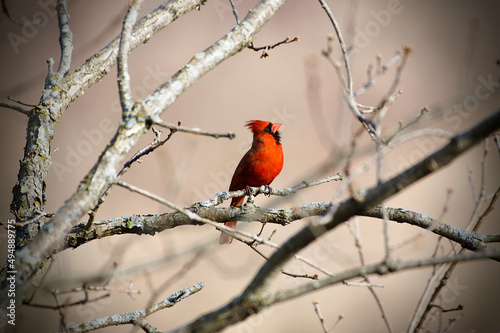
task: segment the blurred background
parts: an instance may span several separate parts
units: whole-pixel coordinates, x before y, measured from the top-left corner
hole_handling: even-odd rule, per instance
[[[251,134],[243,126],[246,120],[259,119],[280,122],[285,159],[283,171],[271,185],[278,189],[343,171],[346,153],[359,126],[346,107],[337,73],[321,52],[327,48],[327,35],[334,31],[318,1],[289,0],[262,30],[253,44],[260,47],[299,35],[300,41],[269,50],[270,57],[260,59],[261,53],[247,49],[218,66],[185,92],[161,117],[167,122],[218,132],[235,131],[235,140],[220,139],[177,133],[164,146],[144,158],[124,175],[122,179],[183,206],[212,197],[216,192],[227,190],[234,168],[251,143]],[[382,124],[386,133],[415,120],[426,105],[432,111],[407,131],[437,127],[458,134],[499,110],[500,46],[498,42],[500,5],[499,1],[401,1],[328,1],[350,45],[352,69],[355,89],[367,81],[370,65],[375,73],[378,54],[384,64],[407,44],[414,48],[400,82],[401,94],[393,104]],[[203,290],[171,308],[147,317],[151,324],[163,330],[172,330],[228,302],[243,290],[265,261],[241,242],[219,247],[219,233],[209,226],[185,226],[150,236],[114,236],[57,254],[45,282],[62,290],[78,287],[82,281],[115,270],[108,284],[112,297],[64,310],[68,326],[101,317],[140,309],[203,280]],[[120,116],[115,67],[106,77],[74,102],[57,125],[51,149],[53,164],[47,181],[47,211],[56,211],[75,190],[115,132]],[[29,104],[38,104],[47,70],[46,60],[51,57],[58,63],[60,52],[55,1],[5,1],[13,20],[38,24],[23,27],[1,15],[0,98],[5,102],[8,96]],[[192,56],[214,43],[236,24],[228,0],[214,0],[174,22],[132,53],[129,63],[133,96],[141,100],[183,66]],[[341,313],[344,317],[335,332],[387,331],[374,298],[365,287],[337,285],[268,309],[225,331],[229,332],[322,332],[311,301],[318,300],[327,325],[331,328]],[[476,194],[481,191],[483,145],[478,145],[448,166],[387,201],[385,205],[417,211],[436,218],[448,207],[442,221],[464,229],[473,215]],[[444,314],[433,321],[432,330],[447,326],[449,317],[458,318],[452,332],[493,332],[499,330],[500,289],[498,285],[499,264],[488,260],[458,265],[441,296],[443,307],[453,308],[463,303],[464,310]],[[75,42],[71,72],[118,35],[129,2],[71,0],[68,9]],[[406,331],[433,268],[429,268],[402,272],[384,277],[372,277],[372,282],[384,285],[377,289],[394,332]],[[7,108],[0,110],[2,170],[0,180],[0,220],[13,219],[9,209],[25,142],[27,117]],[[300,253],[335,274],[359,265],[359,257],[348,224],[339,227]],[[164,206],[120,188],[114,188],[96,216],[96,220],[138,214],[153,214],[169,211]],[[393,150],[383,159],[384,178],[391,177],[445,144],[443,139],[422,136]],[[304,190],[289,198],[256,197],[256,205],[268,207],[291,207],[311,202],[333,201],[340,184],[335,182]],[[57,311],[24,306],[18,310],[16,330],[20,332],[46,332],[60,329],[60,318]],[[366,263],[374,263],[383,256],[382,221],[360,217],[359,227]],[[394,251],[393,257],[405,259],[428,257],[435,251],[438,237],[428,232],[422,237]],[[499,187],[500,160],[496,143],[490,138],[484,178],[486,196]],[[398,63],[394,65],[357,101],[366,105],[378,105],[392,84]],[[311,220],[305,219],[285,227],[266,225],[263,235],[267,237],[276,229],[273,241],[282,243]],[[401,243],[423,232],[419,228],[390,222],[390,243]],[[365,132],[358,140],[359,151],[352,163],[355,168],[371,157],[376,148]],[[500,234],[498,208],[488,215],[478,232],[486,234]],[[373,169],[353,180],[355,190],[373,186],[376,181]],[[279,275],[271,287],[286,288],[308,281]],[[286,268],[290,273],[315,275],[315,270],[293,260]],[[235,1],[241,20],[258,1]],[[53,296],[40,290],[33,303],[55,305]],[[141,15],[145,15],[163,2],[146,0]],[[62,302],[83,300],[83,293],[60,295]],[[154,139],[153,132],[146,134],[131,155]],[[258,232],[260,223],[239,223],[249,231]],[[105,328],[105,332],[133,331],[131,326]],[[443,241],[438,253],[449,253],[449,243]],[[146,263],[172,257],[176,258],[154,266]],[[203,252],[192,252],[191,247],[208,244]],[[340,60],[338,43],[333,40],[334,56]],[[127,268],[144,265],[133,273],[126,273]],[[260,246],[262,252],[269,256],[273,250]],[[0,238],[5,245],[6,235],[3,229]],[[92,299],[105,293],[93,292]],[[448,189],[454,190],[447,201]]]

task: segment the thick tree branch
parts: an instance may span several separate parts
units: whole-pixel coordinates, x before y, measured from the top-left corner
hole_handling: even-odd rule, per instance
[[[185,225],[203,225],[204,223],[191,220],[188,216],[179,212],[170,212],[161,214],[125,216],[95,222],[88,231],[84,223],[75,227],[65,239],[65,248],[70,247],[74,248],[94,240],[110,236],[123,234],[152,235],[162,231]],[[199,216],[216,222],[237,221],[243,221],[248,222],[255,221],[278,224],[285,226],[295,221],[314,216],[323,216],[332,206],[333,202],[322,202],[308,204],[291,208],[278,209],[272,208],[262,208],[254,206],[246,207],[206,207],[196,204],[185,208]],[[487,241],[498,240],[499,235],[485,235],[467,231],[441,222],[423,214],[401,208],[385,207],[389,219],[396,222],[410,224],[422,228],[460,244],[462,247],[475,252],[494,251],[494,249],[486,245]],[[364,216],[382,219],[384,215],[380,206],[358,214]]]
[[[234,238],[243,241],[242,236],[257,242],[267,244],[277,248],[277,245],[257,235],[240,230],[236,230],[222,224],[214,222],[215,221],[205,218],[201,217],[193,212],[165,199],[158,196],[147,191],[130,184],[121,181],[117,181],[116,184],[128,189],[136,193],[143,195],[156,201],[186,216],[190,220],[195,221],[201,224],[206,224],[210,225],[214,227],[218,230],[230,234]]]

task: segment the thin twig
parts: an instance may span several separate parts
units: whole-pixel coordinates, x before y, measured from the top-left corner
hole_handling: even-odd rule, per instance
[[[27,106],[31,108],[37,107],[35,106],[37,105],[25,103],[19,100],[15,99],[10,96],[7,96],[7,100],[8,99],[14,102],[15,102],[24,106]]]
[[[374,298],[380,311],[385,324],[389,332],[393,332],[391,325],[384,308],[382,301],[379,296],[376,290],[373,288],[371,279],[367,276],[365,276],[364,279],[368,286],[370,292]],[[354,217],[352,222],[353,226],[353,230],[349,229],[355,241],[355,245],[358,250],[358,255],[362,266],[366,265],[364,257],[364,253],[360,233],[358,219],[357,217]],[[384,222],[387,223],[388,216],[387,215],[387,209],[383,209]],[[384,260],[388,261],[391,259],[386,255]]]
[[[496,202],[500,195],[500,185],[495,192],[493,196],[484,212],[479,217],[475,226],[472,230],[473,232],[477,232],[477,231],[479,227],[482,223],[484,218],[494,209],[495,202]]]
[[[353,96],[353,81],[349,62],[349,58],[346,45],[340,29],[340,27],[327,3],[323,0],[319,0],[322,7],[325,11],[333,26],[337,36],[341,49],[345,67],[346,70],[347,84],[345,88],[349,96]]]
[[[409,59],[409,55],[410,55],[412,51],[412,47],[406,44],[403,48],[403,56],[399,65],[396,71],[395,77],[392,84],[387,93],[380,104],[380,109],[377,116],[380,122],[384,117],[389,107],[396,98],[400,94],[399,87],[403,71]]]
[[[52,268],[55,260],[53,259],[55,258],[51,257],[48,260],[47,266],[48,266],[46,270],[44,272],[42,277],[38,283],[33,285],[35,287],[33,291],[24,301],[26,303],[31,303],[35,295],[40,288],[39,287],[43,284],[45,280]]]
[[[396,63],[401,57],[401,52],[397,51],[395,55],[387,61],[384,65],[380,65],[381,56],[377,54],[377,67],[374,75],[371,75],[371,70],[369,70],[368,81],[361,85],[354,93],[354,97],[357,97],[365,92],[376,83],[376,80],[381,76],[386,73],[389,68]]]
[[[134,0],[129,9],[124,19],[120,41],[117,61],[118,75],[118,81],[120,100],[123,114],[123,118],[131,116],[133,104],[133,99],[130,84],[130,75],[128,69],[128,57],[131,46],[131,38],[133,26],[136,22],[143,0]]]
[[[164,144],[171,139],[172,135],[176,132],[176,130],[171,129],[169,134],[166,139],[161,140],[162,131],[158,131],[153,127],[151,128],[156,138],[152,140],[154,141],[134,154],[132,158],[125,162],[123,167],[118,173],[116,177],[117,179],[127,172],[133,163],[138,162],[141,157],[146,155],[152,152]],[[89,229],[95,218],[96,213],[105,200],[109,193],[113,185],[112,183],[104,192],[99,199],[96,205],[89,213],[89,218],[87,222],[87,230]]]
[[[496,133],[494,135],[494,139],[496,143],[498,152],[500,153],[500,134]]]
[[[206,252],[202,251],[198,251],[188,262],[184,264],[182,268],[177,272],[171,276],[159,286],[156,288],[152,289],[151,296],[146,304],[150,304],[147,306],[153,306],[155,299],[159,296],[161,292],[166,291],[169,286],[175,282],[180,281],[188,271],[192,269],[203,256]]]
[[[14,110],[27,116],[28,116],[30,115],[30,111],[18,106],[0,101],[0,107],[13,109]]]
[[[54,214],[54,212],[44,212],[37,210],[35,213],[39,214],[30,219],[24,220],[21,218],[17,216],[16,217],[22,222],[18,222],[14,223],[15,226],[19,226],[22,227],[27,225],[33,223],[37,222],[39,219],[47,217],[48,218],[52,217]],[[14,213],[16,212],[11,212]]]
[[[292,39],[289,37],[287,37],[283,40],[272,45],[268,45],[259,47],[255,47],[252,41],[246,46],[250,49],[257,51],[263,50],[263,51],[260,58],[265,58],[269,56],[269,55],[268,51],[275,48],[276,47],[283,44],[287,44],[299,41],[300,40],[299,36],[297,36]]]
[[[344,90],[347,85],[345,77],[345,75],[342,71],[342,66],[340,62],[334,58],[333,51],[333,47],[334,35],[332,34],[328,34],[327,37],[327,48],[321,52],[334,68],[336,71],[339,79]]]
[[[421,324],[420,324],[425,316],[428,310],[424,310],[424,312],[420,315],[430,292],[432,287],[446,267],[446,264],[442,264],[437,268],[435,268],[434,272],[429,278],[426,286],[422,294],[416,307],[413,315],[407,333],[416,332],[418,328]],[[446,274],[442,277],[440,282],[446,281],[448,280],[443,277],[447,276]],[[436,296],[432,295],[431,300]],[[430,310],[428,306],[426,307]]]
[[[284,275],[285,275],[296,278],[303,278],[316,280],[319,278],[318,274],[311,275],[307,274],[297,274],[288,272],[282,269],[279,271]],[[307,259],[303,257],[297,255],[296,259],[305,263],[306,263],[312,267],[317,268],[321,271],[325,273],[326,275],[333,276],[331,273],[321,268]],[[254,240],[252,241],[244,241],[244,243],[248,245],[253,250],[260,255],[263,259],[268,260],[268,259],[269,258],[256,248],[259,243]],[[270,241],[272,235],[266,240]],[[260,233],[257,235],[260,236]]]
[[[76,306],[99,301],[103,299],[111,296],[112,295],[108,293],[103,295],[102,295],[92,299],[87,299],[87,298],[77,301],[71,302],[71,303],[51,305],[46,304],[30,303],[23,303],[26,305],[33,307],[51,309],[55,310],[58,309],[68,307]]]
[[[64,306],[61,306],[61,305],[59,301],[58,293],[55,291],[52,292],[53,297],[54,297],[58,312],[59,312],[60,318],[61,327],[64,332],[69,332],[66,322],[65,314],[63,310],[64,310]]]
[[[415,125],[416,124],[427,115],[430,111],[430,110],[428,106],[424,106],[420,112],[420,113],[416,118],[405,125],[404,126],[402,121],[399,122],[399,127],[391,134],[387,136],[384,140],[385,143],[389,143],[394,137],[411,126]]]
[[[342,181],[344,176],[340,173],[319,179],[311,182],[304,181],[292,187],[281,189],[275,189],[267,186],[253,187],[248,188],[254,196],[258,194],[281,196],[287,196],[295,193],[303,189],[333,181]],[[226,200],[248,194],[246,189],[242,190],[227,192],[219,192],[213,197],[205,201],[197,203],[205,207],[214,206],[220,205],[222,203]]]
[[[343,314],[339,314],[339,315],[335,323],[331,329],[328,333],[332,333],[340,322],[344,317],[344,315]]]
[[[299,274],[291,273],[281,270],[281,273],[288,276],[295,278],[303,278],[307,279],[318,280],[319,278],[318,274],[311,275],[307,274]]]
[[[324,333],[328,333],[329,331],[324,319],[321,313],[319,305],[320,302],[316,300],[312,302],[314,307],[314,309],[317,315],[321,325]]]
[[[127,289],[112,288],[106,285],[100,286],[89,285],[84,282],[81,287],[76,287],[71,289],[58,291],[59,294],[73,293],[78,292],[82,292],[86,293],[89,291],[95,291],[100,292],[105,291],[109,292],[122,293],[126,294],[132,297],[134,295],[139,295],[144,292],[140,289],[133,289],[133,281],[130,281],[129,285],[128,285]]]
[[[431,307],[434,307],[439,309],[444,313],[448,312],[459,311],[464,309],[464,306],[461,304],[454,308],[450,308],[446,309],[441,306],[437,304],[430,304]]]
[[[229,0],[230,4],[232,8],[233,13],[235,17],[237,24],[240,24],[240,20],[239,17],[238,12],[234,3],[233,0]]]
[[[373,139],[375,130],[374,125],[371,120],[367,119],[360,111],[355,100],[353,88],[353,80],[350,65],[348,51],[339,25],[327,3],[323,0],[318,0],[325,11],[333,26],[337,36],[342,53],[346,74],[346,82],[344,82],[344,96],[348,106],[357,119],[358,119],[368,132]],[[340,66],[334,62],[336,71],[340,73]],[[342,75],[338,75],[342,82]]]
[[[161,119],[156,119],[155,118],[154,123],[162,127],[167,128],[171,130],[188,133],[208,136],[216,138],[227,138],[231,139],[235,138],[235,134],[232,132],[221,133],[213,132],[208,131],[197,128],[189,128],[181,126],[179,125],[181,124],[179,121],[178,125],[175,125],[163,122]]]
[[[480,199],[485,201],[486,197],[486,167],[489,150],[488,145],[488,138],[485,138],[483,146],[483,157],[481,161],[481,180]],[[472,230],[472,231],[476,232],[482,224],[484,217],[486,217],[493,208],[493,206],[497,199],[499,194],[500,186],[496,191],[487,208],[480,217],[479,216]]]

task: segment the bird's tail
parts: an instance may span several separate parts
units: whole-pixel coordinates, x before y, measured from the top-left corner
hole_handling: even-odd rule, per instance
[[[223,232],[222,231],[220,236],[219,243],[222,244],[230,244],[232,241],[233,239],[234,238],[229,235]],[[235,221],[227,221],[229,222],[225,222],[225,226],[235,229],[236,227],[237,222]]]

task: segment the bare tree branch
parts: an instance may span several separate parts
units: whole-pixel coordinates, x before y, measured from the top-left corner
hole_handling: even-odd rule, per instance
[[[315,186],[332,181],[342,181],[343,177],[341,173],[337,173],[337,174],[313,181],[304,181],[292,187],[281,189],[275,189],[268,187],[264,186],[258,187],[250,187],[251,195],[256,195],[261,193],[266,195],[287,196],[295,193],[300,190],[313,186]],[[197,203],[195,205],[200,205],[206,207],[211,206],[218,205],[229,199],[247,194],[247,190],[237,190],[239,191],[225,192],[219,192],[212,198],[208,200]]]
[[[381,299],[374,287],[373,288],[371,279],[367,276],[363,277],[364,281],[368,284],[368,288],[378,306],[385,324],[389,332],[393,332],[392,327],[386,312]],[[366,265],[362,243],[360,234],[359,229],[359,225],[358,220],[355,216],[351,224],[350,222],[350,226],[353,225],[353,229],[351,232],[353,236],[355,241],[355,245],[358,250],[358,254],[360,261],[361,267]],[[386,220],[387,216],[387,209],[385,206],[382,210],[381,208],[384,227],[387,222]]]
[[[60,60],[59,67],[57,72],[59,77],[58,80],[62,79],[66,74],[69,70],[71,64],[73,48],[73,36],[71,31],[69,27],[69,16],[67,10],[67,0],[59,0],[56,8],[58,15],[60,34],[59,39],[61,50],[61,55]]]
[[[233,14],[235,17],[237,25],[238,24],[240,24],[240,20],[238,12],[234,3],[233,0],[229,0],[230,4],[232,8]]]
[[[344,62],[346,73],[346,79],[347,77],[346,85],[344,88],[349,96],[353,97],[353,81],[350,67],[349,56],[347,51],[347,47],[345,42],[339,25],[331,10],[327,4],[325,0],[319,0],[322,7],[325,11],[333,26],[336,34],[339,41],[339,45],[340,45]]]
[[[85,304],[99,301],[112,295],[108,293],[107,294],[101,295],[96,297],[92,299],[85,299],[77,301],[71,303],[63,304],[49,305],[45,304],[29,303],[23,303],[26,305],[33,307],[43,308],[50,309],[59,309],[63,308],[68,307]],[[55,293],[53,292],[53,294],[57,294]]]
[[[137,20],[138,14],[142,5],[142,0],[134,0],[129,9],[124,19],[120,41],[119,46],[117,62],[118,74],[118,82],[121,106],[122,106],[123,118],[135,115],[130,114],[131,110],[132,112],[133,100],[130,84],[130,76],[128,70],[128,56],[131,46],[131,35],[133,26]]]
[[[233,132],[219,133],[204,130],[197,128],[189,128],[181,126],[179,121],[179,125],[177,125],[169,124],[157,119],[155,123],[160,126],[172,130],[194,134],[201,135],[210,136],[216,138],[227,138],[231,139],[235,138],[235,134]]]
[[[370,68],[369,71],[368,80],[357,89],[354,93],[354,98],[362,94],[376,83],[377,79],[382,75],[386,73],[388,69],[398,61],[401,57],[401,52],[397,51],[395,55],[387,61],[384,65],[380,65],[379,63],[381,59],[381,55],[377,55],[377,65],[375,73],[372,76]]]
[[[29,116],[29,110],[27,110],[21,107],[11,104],[0,101],[0,107],[6,108],[10,108],[11,109],[19,112],[25,115]]]
[[[488,251],[494,249],[487,246],[484,241],[487,237],[487,236],[468,231],[446,224],[427,216],[424,214],[415,212],[400,208],[387,208],[388,218],[391,220],[402,223],[409,223],[427,230],[458,243],[464,248],[473,251]],[[375,208],[361,214],[362,215],[380,218],[382,214],[382,211],[380,207],[375,207]]]
[[[127,216],[96,221],[88,231],[83,223],[77,226],[66,236],[64,248],[77,247],[94,240],[110,236],[123,234],[154,235],[159,232],[184,225],[198,225],[203,223],[194,221],[181,212],[172,212],[160,214]],[[313,216],[320,216],[326,213],[334,203],[330,202],[312,203],[291,208],[278,209],[272,208],[249,207],[248,211],[245,207],[206,207],[196,204],[184,208],[195,213],[200,217],[209,219],[216,222],[225,222],[230,220],[243,221],[256,221],[279,224],[286,226],[294,221]],[[438,221],[424,214],[411,211],[401,208],[386,207],[389,219],[401,223],[408,223],[449,239],[472,251],[493,251],[494,249],[486,245],[487,242],[498,242],[500,235],[485,235],[467,231]],[[367,216],[382,219],[383,215],[381,206],[359,213],[359,216]]]
[[[272,45],[268,45],[259,47],[254,46],[252,41],[247,47],[249,47],[248,48],[257,52],[258,51],[263,50],[262,54],[260,58],[265,58],[269,56],[268,50],[274,49],[274,48],[283,44],[287,44],[299,41],[301,39],[297,36],[292,39],[289,37],[287,37],[283,40]]]
[[[321,325],[324,333],[328,333],[329,331],[324,319],[321,313],[320,306],[319,307],[320,302],[316,300],[312,302],[314,307],[314,309],[317,315]]]
[[[161,330],[154,328],[148,323],[146,322],[144,318],[156,312],[173,306],[177,303],[201,290],[204,286],[203,281],[185,289],[179,291],[173,294],[164,300],[149,307],[142,310],[129,312],[92,320],[69,328],[70,332],[82,333],[106,327],[118,325],[131,324],[137,325],[144,329],[147,332],[161,332]]]

